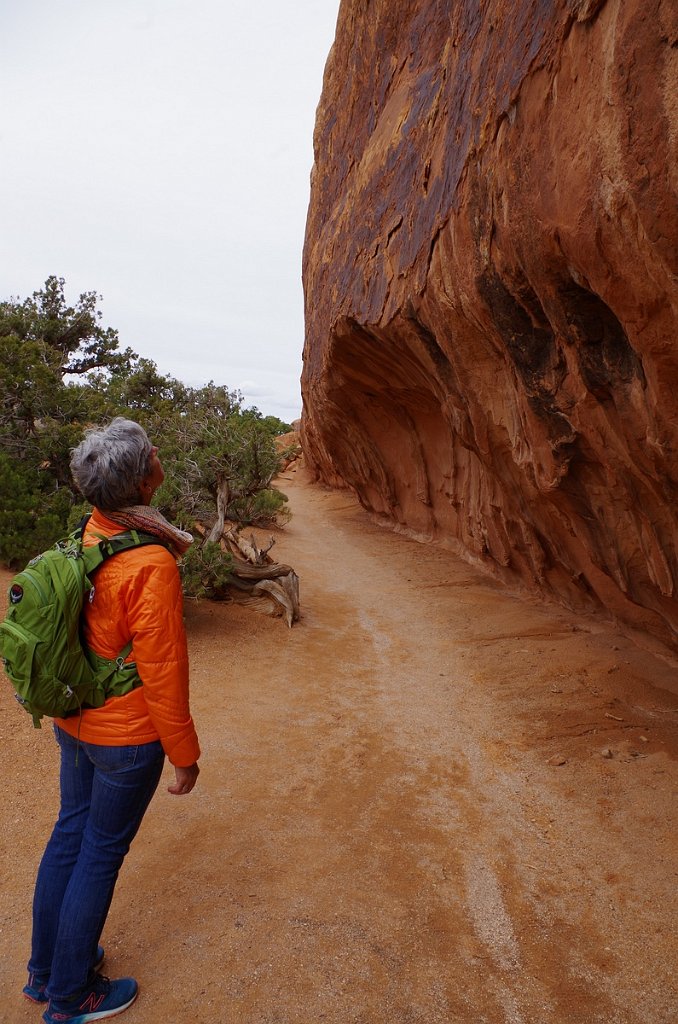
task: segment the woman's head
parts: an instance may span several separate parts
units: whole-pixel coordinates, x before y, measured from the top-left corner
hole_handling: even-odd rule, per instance
[[[162,480],[162,473],[155,449],[143,428],[133,421],[118,416],[107,427],[91,429],[82,442],[72,451],[71,466],[73,477],[79,489],[88,501],[102,510],[114,511],[126,506],[149,503],[153,492]]]

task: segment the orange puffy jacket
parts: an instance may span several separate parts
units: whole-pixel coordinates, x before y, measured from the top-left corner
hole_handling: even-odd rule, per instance
[[[109,659],[116,658],[131,638],[133,647],[127,660],[135,661],[143,684],[124,696],[108,698],[102,708],[84,710],[82,715],[56,720],[60,728],[85,742],[107,746],[134,745],[160,740],[171,763],[178,767],[188,767],[199,759],[200,749],[189,707],[189,677],[187,643],[183,619],[183,598],[176,560],[167,548],[153,545],[127,550],[116,555],[99,568],[93,578],[95,597],[84,610],[86,643],[98,654]],[[95,509],[85,531],[84,544],[95,544],[98,540],[96,534],[108,536],[122,532],[122,528]]]

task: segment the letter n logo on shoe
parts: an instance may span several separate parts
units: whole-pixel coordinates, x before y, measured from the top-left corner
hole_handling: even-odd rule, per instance
[[[86,999],[81,1005],[79,1009],[84,1012],[94,1012],[98,1009],[105,998],[105,994],[98,994],[95,992],[90,992]]]

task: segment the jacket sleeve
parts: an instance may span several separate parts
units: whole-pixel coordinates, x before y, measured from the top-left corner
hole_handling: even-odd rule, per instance
[[[173,557],[167,549],[154,546],[146,549],[147,558],[128,583],[126,606],[129,632],[133,644],[131,657],[136,663],[150,717],[171,763],[178,767],[186,767],[196,762],[201,753],[189,706],[189,672],[187,642],[183,618],[183,597],[178,569]]]

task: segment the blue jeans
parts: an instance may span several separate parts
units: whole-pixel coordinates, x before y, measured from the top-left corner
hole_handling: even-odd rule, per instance
[[[110,906],[119,870],[159,783],[165,754],[159,741],[135,746],[111,747],[80,742],[55,725],[55,735],[61,749],[60,787],[61,804],[58,818],[39,867],[34,895],[32,948],[28,972],[48,980],[47,997],[60,1001],[74,998],[84,990],[90,981],[98,943]]]

